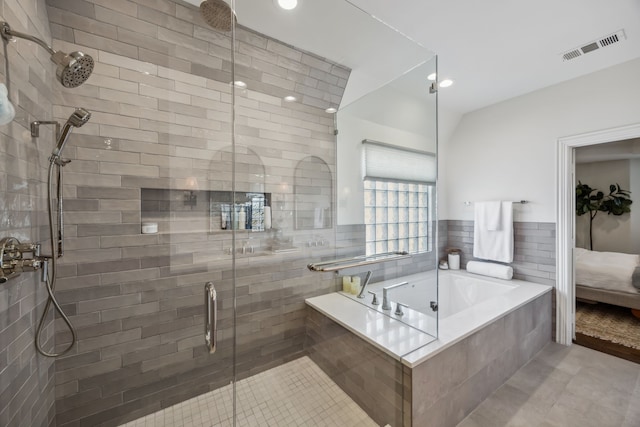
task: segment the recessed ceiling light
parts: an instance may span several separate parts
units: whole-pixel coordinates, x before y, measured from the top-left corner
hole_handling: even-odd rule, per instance
[[[276,0],[276,4],[283,9],[288,10],[290,10],[295,9],[298,3],[298,0]]]
[[[440,87],[445,88],[450,86],[453,84],[453,80],[449,79],[443,79],[439,84]]]
[[[247,84],[243,81],[242,81],[239,80],[234,82],[234,86],[238,87],[243,89],[247,87]]]
[[[286,102],[293,102],[297,101],[297,98],[295,96],[289,95],[290,96],[286,96],[282,99]]]
[[[427,77],[427,79],[431,81],[435,81],[437,76],[435,72],[430,74]]]
[[[330,108],[325,109],[325,112],[329,114],[333,114],[337,112],[337,109],[333,107],[328,107]]]

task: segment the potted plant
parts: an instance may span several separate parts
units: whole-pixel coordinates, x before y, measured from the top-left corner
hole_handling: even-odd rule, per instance
[[[610,193],[605,195],[602,191],[592,188],[586,184],[582,184],[580,181],[576,187],[576,215],[581,216],[588,213],[590,218],[589,225],[589,237],[590,245],[589,249],[593,250],[593,241],[592,232],[594,219],[599,212],[605,212],[610,215],[620,216],[631,211],[630,205],[633,203],[630,197],[630,191],[624,190],[617,184],[609,186]]]

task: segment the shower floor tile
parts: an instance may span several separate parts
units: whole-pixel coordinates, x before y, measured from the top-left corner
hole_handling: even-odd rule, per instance
[[[259,426],[288,427],[310,426],[337,427],[349,426],[358,427],[377,427],[376,423],[314,363],[307,356],[298,359],[237,382],[237,427],[255,427]],[[125,424],[120,427],[228,427],[233,425],[233,413],[232,386],[228,385]]]

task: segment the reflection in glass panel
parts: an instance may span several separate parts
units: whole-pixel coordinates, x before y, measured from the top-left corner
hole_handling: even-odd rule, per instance
[[[294,209],[295,219],[295,229],[302,230],[331,228],[333,224],[333,177],[329,167],[325,161],[315,156],[303,158],[296,166],[294,178],[294,189],[295,205]]]
[[[370,268],[373,273],[368,289],[382,295],[382,287],[406,281],[410,284],[389,291],[391,301],[409,304],[408,316],[396,317],[389,311],[390,316],[419,328],[436,336],[437,332],[437,316],[430,306],[430,301],[437,301],[437,274],[438,248],[436,240],[435,183],[432,178],[422,181],[364,176],[363,171],[354,171],[349,162],[344,161],[346,155],[359,156],[363,151],[363,141],[410,156],[414,152],[431,159],[424,167],[425,176],[435,176],[436,130],[435,122],[436,96],[429,93],[427,76],[436,71],[435,57],[340,110],[337,117],[338,129],[338,224],[363,224],[361,253],[372,256],[393,251],[408,251],[412,259],[380,264]],[[383,167],[374,170],[383,170],[387,176],[393,176],[395,170]],[[348,203],[340,199],[345,193],[343,188],[349,188]],[[365,161],[375,152],[369,149]],[[367,305],[369,301],[357,300]],[[385,165],[383,158],[379,164]]]

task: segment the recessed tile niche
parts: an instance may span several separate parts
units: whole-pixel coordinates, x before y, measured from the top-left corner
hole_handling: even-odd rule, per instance
[[[252,232],[264,231],[269,228],[270,218],[270,206],[271,194],[255,192],[235,192],[235,201],[232,191],[186,190],[141,188],[141,217],[142,223],[153,222],[158,224],[158,233],[164,234],[171,233],[211,233],[229,231],[234,229]]]

